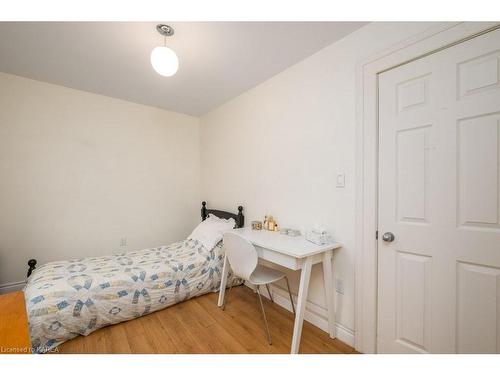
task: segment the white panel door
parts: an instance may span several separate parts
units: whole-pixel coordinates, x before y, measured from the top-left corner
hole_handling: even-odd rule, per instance
[[[496,30],[379,75],[379,202],[377,351],[383,353],[500,353],[500,31]],[[394,241],[385,241],[383,237],[385,232],[394,234]]]

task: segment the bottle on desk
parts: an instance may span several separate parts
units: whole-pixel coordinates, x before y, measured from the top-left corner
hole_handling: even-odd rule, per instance
[[[274,227],[275,223],[273,218],[274,217],[270,216],[269,215],[268,224],[267,230],[272,231],[274,231]]]
[[[271,223],[269,227],[270,232],[271,231],[275,231],[273,232],[279,231],[279,227],[277,222],[276,219],[273,218]]]
[[[263,227],[265,230],[272,231],[279,231],[279,227],[277,222],[273,217],[272,215],[266,215],[264,220]]]

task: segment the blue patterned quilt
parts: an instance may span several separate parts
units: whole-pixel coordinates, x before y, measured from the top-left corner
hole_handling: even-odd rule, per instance
[[[43,353],[78,335],[87,335],[102,327],[132,319],[164,308],[193,297],[218,290],[221,278],[223,258],[222,248],[220,244],[208,252],[199,241],[188,239],[171,245],[101,257],[79,259],[47,263],[34,271],[27,283],[25,294],[33,353]],[[229,279],[228,285],[237,280]]]

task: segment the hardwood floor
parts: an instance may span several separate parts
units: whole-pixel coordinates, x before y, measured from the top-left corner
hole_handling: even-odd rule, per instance
[[[28,322],[25,304],[24,293],[20,291],[0,295],[0,310],[1,314],[0,321],[0,353],[11,354],[29,354],[30,342],[28,326]]]
[[[293,314],[281,307],[265,299],[264,303],[272,337],[273,344],[269,345],[266,338],[260,309],[257,297],[248,287],[242,286],[232,288],[225,311],[217,307],[218,294],[212,293],[181,303],[134,320],[103,328],[86,337],[80,336],[59,346],[59,353],[171,353],[175,354],[188,353],[281,353],[288,354],[290,349],[293,327]],[[330,339],[327,333],[307,322],[304,322],[300,353],[329,353],[342,354],[355,353],[353,348],[336,339]]]

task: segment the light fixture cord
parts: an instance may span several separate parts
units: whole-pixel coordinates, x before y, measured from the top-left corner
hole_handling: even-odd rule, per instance
[[[164,36],[164,47],[166,47],[166,36]]]

